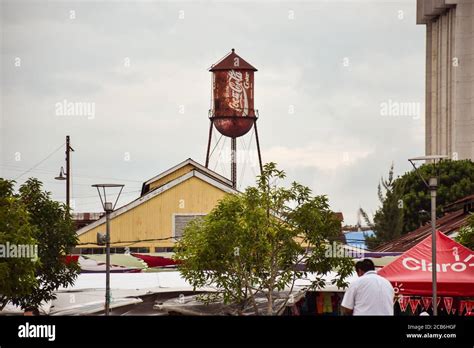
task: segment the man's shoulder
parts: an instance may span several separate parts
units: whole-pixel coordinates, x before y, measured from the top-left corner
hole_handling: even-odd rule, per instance
[[[392,289],[393,289],[393,287],[390,281],[384,277],[380,276],[377,277],[380,277],[385,284]]]
[[[390,283],[387,279],[381,276],[374,272],[375,273],[366,274],[363,276],[358,278],[357,280],[363,282],[380,282],[378,281],[386,282]]]
[[[375,275],[374,279],[378,279],[376,280],[383,283],[387,286],[387,288],[389,287],[393,289],[393,288],[390,281],[384,277],[381,276],[377,274],[373,274]]]

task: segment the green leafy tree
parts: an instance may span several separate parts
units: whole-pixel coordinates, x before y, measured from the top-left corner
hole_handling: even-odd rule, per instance
[[[20,187],[17,197],[28,213],[29,222],[34,226],[33,238],[38,242],[38,255],[39,261],[36,265],[35,271],[36,283],[32,290],[26,294],[13,294],[10,299],[13,303],[27,309],[38,308],[42,302],[54,299],[54,292],[61,286],[65,287],[73,284],[80,267],[75,263],[65,263],[65,257],[77,243],[77,238],[69,211],[65,205],[52,200],[49,192],[43,191],[41,182],[31,177]]]
[[[458,236],[456,237],[456,241],[466,247],[472,250],[474,250],[474,214],[471,214],[468,219],[468,225],[462,227],[458,232]]]
[[[389,171],[387,179],[382,178],[378,186],[378,197],[381,205],[374,214],[373,224],[367,214],[361,207],[361,214],[366,222],[374,231],[374,235],[365,237],[368,248],[372,249],[381,244],[394,239],[400,236],[403,228],[403,202],[400,200],[399,191],[396,186],[396,181],[393,177],[393,164],[392,164]]]
[[[464,160],[452,161],[443,161],[435,166],[432,164],[424,164],[419,168],[419,172],[425,180],[431,176],[436,176],[439,172],[439,185],[437,191],[437,209],[436,214],[438,218],[444,214],[444,206],[468,195],[474,194],[474,163],[469,160]],[[401,189],[400,196],[403,202],[405,212],[402,233],[406,233],[416,229],[431,220],[430,214],[431,206],[430,193],[422,181],[417,173],[413,170],[405,174],[397,180]]]
[[[267,307],[263,314],[275,314],[275,293],[289,287],[292,291],[295,280],[313,271],[319,275],[312,287],[324,286],[323,276],[331,271],[337,271],[337,278],[333,281],[340,287],[346,286],[345,278],[353,272],[353,262],[346,257],[327,257],[327,242],[338,239],[340,232],[340,222],[329,208],[327,196],[312,196],[310,189],[294,182],[290,188],[278,187],[276,181],[285,178],[285,173],[277,169],[274,163],[265,164],[262,175],[258,177],[257,186],[247,188],[243,193],[228,195],[220,201],[210,214],[203,218],[192,221],[187,227],[183,236],[177,244],[176,259],[182,261],[179,269],[184,278],[195,287],[216,286],[225,303],[235,305],[240,313],[248,306],[257,314],[262,314],[256,303],[256,296],[263,295],[267,298]],[[306,266],[306,270],[300,270],[295,266],[304,262]]]
[[[11,298],[17,296],[28,296],[33,290],[37,283],[35,272],[38,262],[36,259],[21,257],[8,257],[9,246],[33,246],[37,243],[34,237],[36,231],[35,227],[31,224],[26,209],[19,199],[13,195],[13,190],[14,182],[6,180],[0,178],[0,245],[2,249],[0,256],[0,311],[4,308]]]
[[[365,211],[361,209],[362,214],[367,223],[374,229],[375,237],[366,237],[369,247],[373,248],[383,243],[388,242],[400,236],[416,229],[430,221],[431,201],[429,191],[421,179],[420,175],[426,180],[433,176],[439,176],[439,180],[437,192],[437,217],[441,217],[444,213],[444,206],[468,195],[474,194],[474,163],[469,160],[448,161],[436,164],[424,164],[418,168],[418,173],[413,170],[394,180],[393,179],[393,164],[390,170],[388,180],[382,180],[382,185],[385,190],[385,195],[381,195],[381,189],[379,183],[379,198],[381,205],[374,215],[374,220],[372,224]]]

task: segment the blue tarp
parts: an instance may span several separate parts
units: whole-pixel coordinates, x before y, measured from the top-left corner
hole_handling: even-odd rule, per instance
[[[372,230],[369,230],[365,231],[355,231],[347,232],[345,233],[346,243],[351,246],[356,247],[361,247],[367,250],[367,246],[366,246],[364,234],[365,234],[369,236],[373,236],[374,232]]]

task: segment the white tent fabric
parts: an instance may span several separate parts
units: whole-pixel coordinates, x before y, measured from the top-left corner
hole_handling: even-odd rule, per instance
[[[23,315],[24,312],[20,307],[16,306],[9,302],[9,304],[8,302],[2,311],[0,311],[1,316],[2,315]],[[49,315],[52,304],[52,300],[47,302],[43,302],[40,307],[38,309],[41,315]]]
[[[112,298],[111,308],[116,308],[118,307],[143,302],[137,297],[155,293],[178,292],[191,292],[194,290],[192,286],[184,280],[178,272],[157,272],[153,273],[112,273],[110,276],[111,292]],[[57,298],[53,302],[49,315],[84,315],[102,311],[104,307],[105,291],[105,273],[84,273],[79,275],[75,282],[74,286],[59,289],[57,293]],[[210,288],[200,288],[199,291],[213,291],[216,289]]]
[[[112,298],[111,308],[143,302],[138,297],[148,294],[172,292],[193,292],[193,288],[181,275],[178,271],[165,271],[167,272],[144,273],[112,273],[110,277]],[[105,273],[81,273],[77,278],[74,285],[66,288],[60,288],[56,293],[57,298],[50,303],[46,304],[41,308],[40,313],[47,315],[79,315],[90,314],[102,311],[104,306],[105,290]],[[338,276],[335,272],[331,272],[324,277],[326,286],[318,291],[326,292],[345,291],[330,283]],[[309,274],[307,278],[297,279],[293,291],[299,291],[310,286],[311,282],[316,278],[316,274]],[[19,315],[23,312],[15,306],[8,305],[0,314],[15,314]],[[196,288],[196,291],[217,291],[214,287]],[[349,283],[358,277],[353,273],[347,280]],[[289,291],[290,286],[284,290]]]
[[[142,273],[112,273],[110,276],[111,289],[150,291],[156,292],[179,291],[193,291],[193,286],[183,279],[178,271],[166,271],[164,272]],[[65,288],[60,288],[59,291],[74,291],[86,289],[105,289],[105,273],[84,273],[79,275],[75,282],[74,286]],[[204,288],[198,290],[207,291],[211,291],[216,289],[210,288]]]
[[[331,272],[326,275],[322,277],[325,281],[325,287],[315,290],[322,292],[344,292],[345,290],[338,287],[331,282],[337,277],[337,272]],[[312,281],[316,280],[316,274],[312,273],[309,273],[307,278],[303,278],[295,280],[295,287],[301,288],[310,286]],[[349,284],[357,278],[357,274],[354,273],[346,279]]]
[[[167,272],[141,273],[115,273],[110,275],[111,289],[132,290],[139,290],[147,292],[193,291],[193,287],[184,279],[178,271],[169,271]],[[93,273],[89,274],[85,273],[79,275],[73,287],[64,288],[60,288],[59,291],[76,291],[86,289],[105,289],[105,273]],[[326,286],[318,291],[326,292],[344,291],[331,283],[338,274],[334,272],[329,272],[324,278]],[[310,273],[307,278],[296,279],[295,286],[302,288],[308,286],[316,279],[316,275]],[[346,281],[349,283],[358,277],[354,272]],[[207,287],[196,290],[205,291],[215,291],[214,287]]]

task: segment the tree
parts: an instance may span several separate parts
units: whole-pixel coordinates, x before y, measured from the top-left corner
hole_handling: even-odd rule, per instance
[[[417,172],[413,170],[394,180],[393,179],[393,164],[390,170],[387,182],[382,179],[382,184],[386,191],[385,196],[380,196],[380,183],[379,187],[379,197],[381,205],[374,215],[374,223],[369,225],[374,229],[375,237],[367,237],[368,245],[372,248],[389,241],[418,228],[431,220],[430,212],[431,208],[430,192],[421,179],[420,175],[426,180],[433,176],[439,176],[439,182],[437,192],[437,205],[436,216],[441,217],[445,212],[443,207],[459,199],[474,193],[474,163],[469,160],[462,160],[454,161],[448,160],[437,164],[436,167],[431,163],[420,166]],[[370,224],[370,220],[365,212],[361,209],[362,214],[366,221]]]
[[[455,238],[457,242],[468,248],[472,250],[474,250],[474,214],[471,214],[468,219],[468,224],[467,226],[463,226],[458,232],[458,234],[456,238]]]
[[[219,202],[212,212],[202,219],[197,219],[188,224],[183,236],[178,242],[175,258],[181,261],[179,269],[184,278],[195,287],[216,286],[225,303],[237,306],[240,314],[248,305],[254,309],[255,314],[261,314],[256,301],[257,295],[264,295],[267,300],[267,309],[263,312],[270,315],[275,313],[275,293],[289,287],[292,292],[295,280],[310,272],[316,272],[318,277],[312,286],[317,287],[324,285],[323,275],[331,271],[337,271],[337,279],[333,282],[342,287],[346,286],[345,278],[353,272],[353,264],[351,259],[343,257],[326,257],[327,242],[339,238],[340,222],[329,208],[327,196],[311,196],[310,189],[295,182],[289,188],[277,187],[277,180],[285,178],[285,173],[277,169],[274,163],[264,165],[263,174],[257,178],[257,186],[247,188],[243,193],[228,195]],[[296,266],[304,262],[306,266],[305,270],[299,270]]]
[[[360,209],[361,214],[366,222],[374,231],[374,236],[366,236],[366,242],[369,249],[372,249],[383,243],[394,239],[400,236],[403,228],[403,206],[400,200],[399,191],[396,186],[393,176],[393,165],[392,163],[387,179],[382,178],[378,186],[378,197],[381,204],[374,215],[374,221],[371,223],[367,213],[361,208]]]
[[[0,256],[0,311],[4,308],[11,298],[15,296],[26,296],[31,293],[37,283],[35,272],[37,265],[37,260],[23,257],[10,257],[9,251],[11,246],[31,246],[37,244],[33,236],[36,232],[35,228],[30,222],[28,214],[25,207],[13,193],[14,182],[6,180],[0,179],[0,244],[2,248],[2,252]]]
[[[418,169],[420,173],[425,180],[432,176],[436,176],[439,172],[439,183],[437,191],[437,207],[436,214],[438,218],[444,214],[444,206],[454,202],[459,199],[474,193],[474,163],[469,160],[462,160],[454,161],[448,160],[437,164],[435,169],[434,164],[424,164]],[[403,234],[414,230],[431,220],[430,212],[431,208],[430,193],[422,181],[417,173],[414,170],[404,174],[399,180],[401,189],[400,196],[403,202],[404,210]]]
[[[25,309],[32,308],[38,308],[42,302],[54,299],[54,292],[61,286],[66,287],[73,283],[79,271],[79,266],[75,263],[65,263],[65,257],[77,243],[77,238],[69,210],[64,204],[51,200],[50,193],[42,190],[42,183],[36,179],[30,178],[19,188],[19,194],[15,196],[27,211],[30,224],[34,225],[33,236],[38,244],[38,262],[35,269],[36,284],[28,294],[13,294],[10,299],[12,303],[20,306]]]

